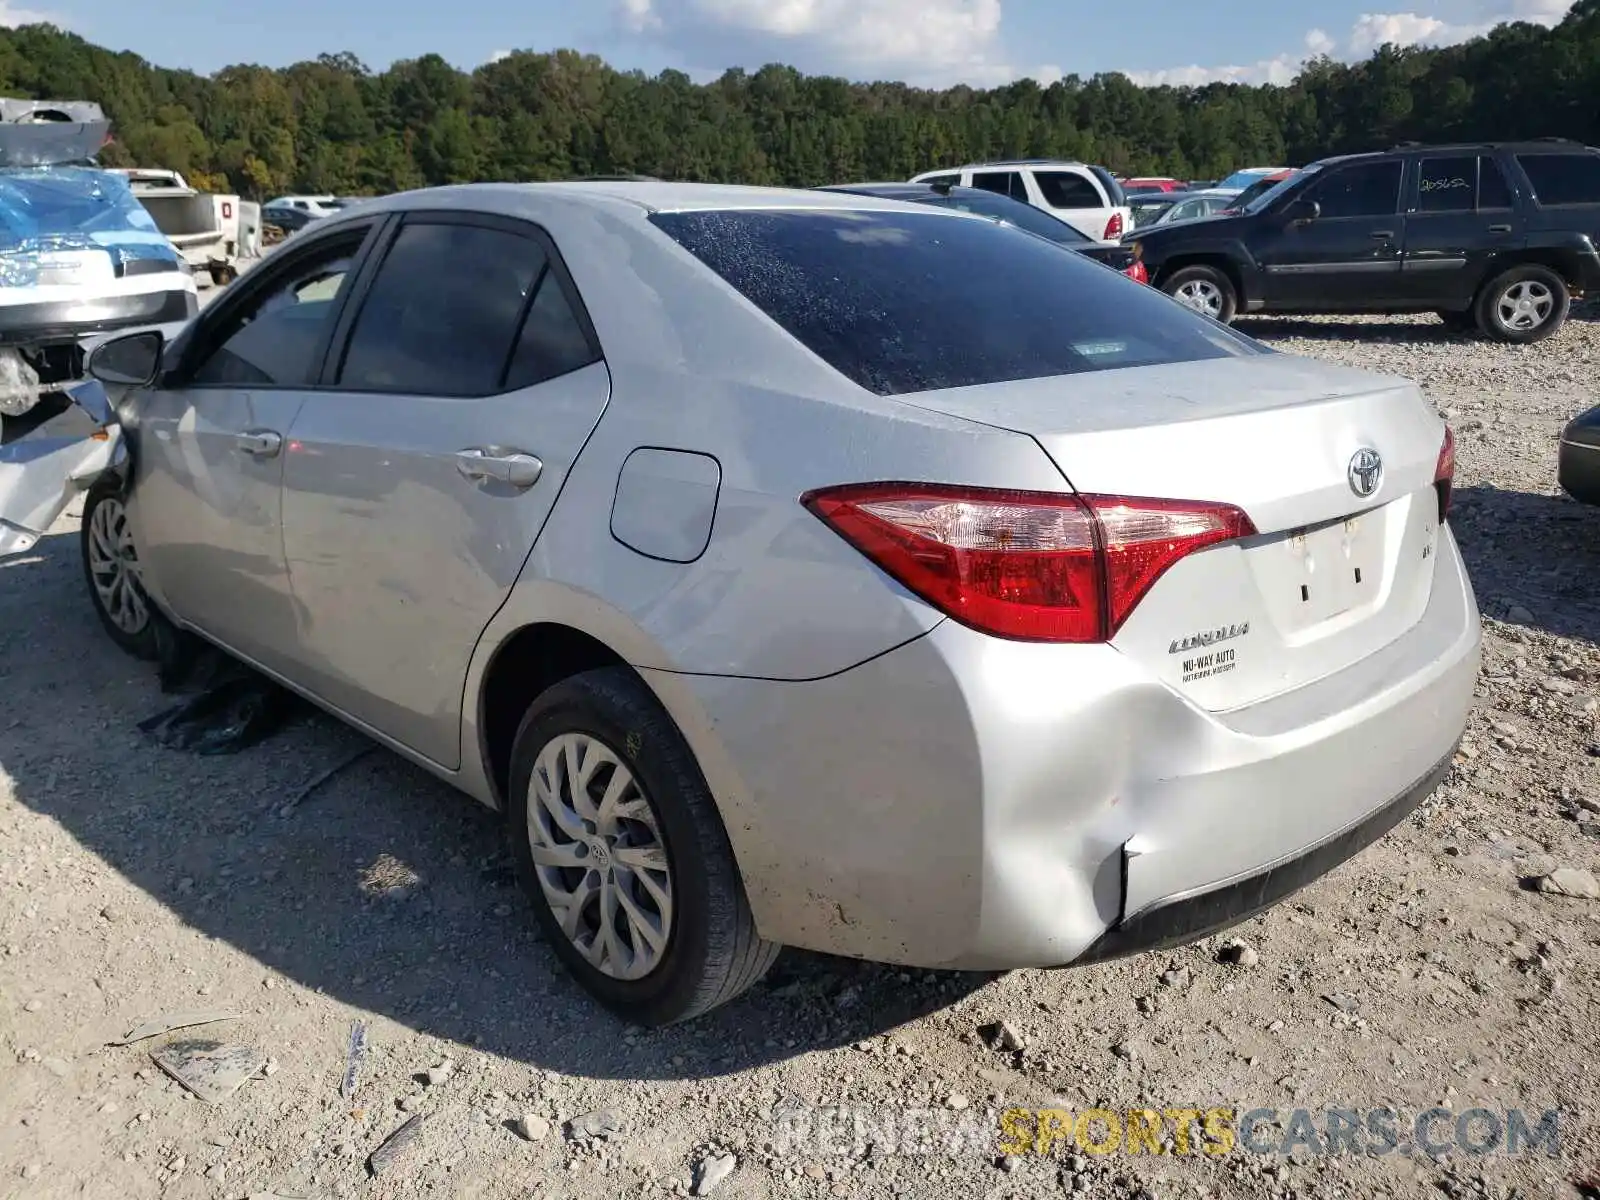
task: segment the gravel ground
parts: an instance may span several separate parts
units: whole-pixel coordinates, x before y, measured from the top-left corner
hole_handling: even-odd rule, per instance
[[[198,758],[153,747],[134,726],[165,703],[149,670],[110,650],[82,594],[74,520],[0,574],[0,1197],[444,1196],[592,1200],[713,1190],[725,1196],[1177,1197],[1575,1196],[1600,1163],[1589,1134],[1596,1097],[1600,899],[1542,894],[1527,881],[1561,868],[1600,869],[1599,614],[1589,582],[1600,553],[1600,518],[1555,494],[1555,434],[1572,414],[1600,400],[1600,315],[1590,310],[1549,343],[1521,350],[1450,336],[1433,319],[1246,321],[1280,349],[1416,377],[1459,432],[1457,528],[1483,606],[1487,641],[1478,704],[1453,775],[1416,817],[1333,874],[1225,939],[1090,969],[983,977],[906,972],[791,952],[753,994],[690,1027],[646,1033],[599,1014],[539,944],[499,849],[496,819],[387,753],[368,754],[291,809],[303,785],[365,745],[358,735],[311,715],[238,758]],[[1562,1109],[1561,1154],[1424,1155],[1088,1154],[1073,1146],[1006,1158],[992,1110],[1007,1106],[1255,1108],[1427,1108]],[[235,1094],[212,1105],[193,1098],[153,1064],[151,1050],[203,1037],[253,1047],[267,1063]],[[200,1009],[238,1015],[230,1022],[111,1047],[142,1021]],[[365,1021],[368,1052],[351,1096],[339,1091],[353,1022]],[[925,1154],[903,1139],[914,1121],[973,1133]],[[416,1136],[373,1176],[367,1156],[414,1114]],[[860,1137],[807,1106],[864,1111]]]

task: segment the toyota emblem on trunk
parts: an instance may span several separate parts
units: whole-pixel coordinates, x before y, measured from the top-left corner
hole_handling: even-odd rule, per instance
[[[1350,488],[1359,497],[1369,497],[1377,491],[1382,480],[1383,466],[1381,455],[1373,448],[1362,448],[1353,455],[1348,466],[1347,477]]]

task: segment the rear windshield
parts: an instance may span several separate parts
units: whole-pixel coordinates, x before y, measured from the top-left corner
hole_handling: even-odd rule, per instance
[[[872,392],[891,395],[1126,367],[1263,354],[1258,344],[1079,254],[1065,252],[1032,235],[990,221],[932,212],[723,210],[654,214],[650,219],[833,368]]]
[[[963,189],[959,194],[919,196],[915,202],[961,210],[1006,221],[1019,228],[1058,243],[1086,245],[1092,241],[1073,226],[1031,205],[975,189]]]

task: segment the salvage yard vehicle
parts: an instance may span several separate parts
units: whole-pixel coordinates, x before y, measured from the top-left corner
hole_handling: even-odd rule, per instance
[[[189,184],[180,172],[164,169],[118,169],[117,173],[127,179],[136,198],[148,211],[199,280],[219,286],[231,281],[261,253],[262,206],[242,199],[239,195],[203,192]]]
[[[1315,162],[1253,200],[1237,215],[1139,232],[1136,239],[1156,286],[1211,317],[1227,323],[1240,313],[1381,313],[1436,312],[1451,329],[1477,329],[1494,340],[1527,344],[1549,337],[1565,323],[1571,298],[1600,290],[1600,150],[1550,138],[1531,142],[1423,147],[1406,144],[1387,152],[1352,155]]]
[[[943,183],[991,191],[1041,209],[1069,223],[1094,241],[1113,244],[1133,226],[1124,187],[1103,167],[1076,162],[1041,159],[1025,159],[973,164],[954,169],[927,172],[912,178],[911,183]]]
[[[704,1013],[760,980],[782,944],[898,964],[982,970],[1096,961],[1196,938],[1242,919],[1303,886],[1403,820],[1449,769],[1478,677],[1477,605],[1448,523],[1454,463],[1450,434],[1412,383],[1276,353],[1074,253],[982,216],[846,193],[659,183],[450,186],[377,199],[308,227],[168,341],[158,330],[119,335],[94,349],[90,368],[117,398],[129,463],[89,485],[82,538],[90,598],[117,644],[147,657],[170,625],[210,640],[484,803],[499,809],[538,923],[573,977],[628,1020],[657,1025]],[[36,470],[28,460],[0,458],[0,481]]]
[[[893,183],[867,183],[829,186],[819,189],[901,200],[958,210],[1001,220],[1053,243],[1091,258],[1141,283],[1148,283],[1148,275],[1135,253],[1120,245],[1095,242],[1072,225],[1040,209],[982,189],[961,187],[942,182],[927,184]]]
[[[1558,457],[1558,482],[1562,489],[1575,500],[1588,505],[1600,505],[1600,405],[1581,414],[1568,423],[1561,434]]]
[[[82,339],[107,330],[189,318],[198,310],[196,286],[175,250],[118,174],[90,166],[108,137],[109,125],[99,107],[87,102],[0,99],[0,444],[67,409],[58,388],[83,378]]]

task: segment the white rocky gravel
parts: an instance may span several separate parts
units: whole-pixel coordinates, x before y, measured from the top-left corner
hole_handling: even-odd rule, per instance
[[[646,1033],[599,1014],[540,945],[499,851],[496,819],[388,754],[368,755],[297,806],[283,807],[304,784],[363,744],[358,735],[312,715],[237,758],[197,758],[153,747],[134,725],[165,704],[151,672],[110,649],[84,599],[73,521],[0,576],[0,1197],[449,1196],[595,1199],[714,1192],[719,1196],[1178,1197],[1571,1196],[1600,1166],[1592,1134],[1600,1056],[1600,904],[1589,889],[1600,863],[1600,609],[1591,584],[1600,561],[1600,515],[1559,497],[1554,484],[1556,433],[1573,414],[1600,401],[1600,315],[1590,310],[1546,344],[1516,349],[1448,335],[1432,319],[1248,321],[1241,326],[1283,349],[1418,378],[1458,430],[1457,530],[1487,619],[1480,699],[1453,775],[1421,812],[1380,843],[1275,910],[1206,944],[1075,971],[960,977],[787,954],[764,986],[690,1027]],[[1236,1108],[1564,1109],[1560,1155],[1271,1157],[1252,1154],[1004,1154],[995,1108],[1064,1106]],[[188,1038],[246,1044],[271,1057],[269,1068],[221,1105],[194,1100],[150,1061],[150,1050]],[[979,1143],[925,1156],[889,1143],[892,1113],[925,1106],[920,1120],[985,1132]],[[848,1128],[792,1146],[804,1105],[871,1107],[861,1146]],[[110,1047],[143,1020],[197,1009],[238,1018]],[[350,1100],[340,1097],[352,1024],[362,1020],[368,1048]],[[368,1156],[415,1114],[415,1134],[374,1179]]]

